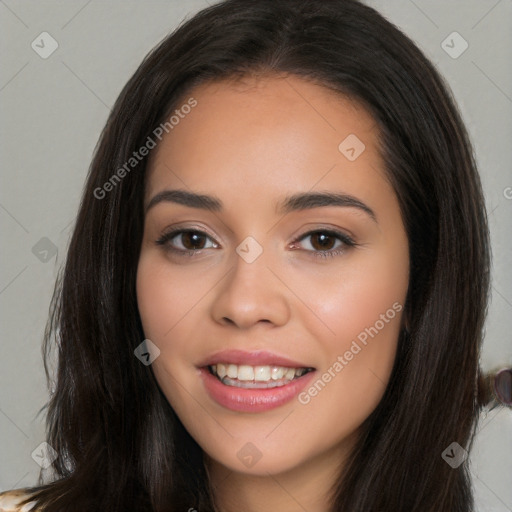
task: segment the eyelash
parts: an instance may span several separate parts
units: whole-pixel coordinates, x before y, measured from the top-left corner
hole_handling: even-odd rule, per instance
[[[343,242],[344,248],[332,249],[325,251],[316,250],[307,252],[311,252],[314,257],[323,258],[327,258],[339,256],[347,251],[347,247],[350,248],[358,246],[353,239],[344,233],[335,230],[325,229],[320,229],[311,231],[305,233],[295,240],[292,244],[299,242],[306,238],[315,234],[323,234],[334,237]],[[209,235],[202,231],[194,229],[175,229],[165,233],[155,242],[159,246],[163,246],[168,245],[167,249],[177,255],[182,256],[194,257],[196,254],[204,249],[189,250],[177,249],[169,244],[170,240],[181,234],[188,233],[198,234],[211,239]]]

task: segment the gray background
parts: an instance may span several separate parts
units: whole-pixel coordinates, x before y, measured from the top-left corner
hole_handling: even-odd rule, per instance
[[[42,363],[40,347],[56,272],[62,265],[90,159],[102,127],[119,92],[147,52],[186,17],[209,5],[205,0],[171,1],[40,1],[0,0],[2,66],[0,75],[2,182],[0,197],[0,226],[3,238],[0,280],[0,302],[2,343],[0,405],[0,491],[35,484],[40,468],[31,455],[44,439],[44,413],[37,414],[48,398]],[[442,72],[454,94],[473,140],[486,195],[494,256],[492,301],[489,314],[482,363],[485,370],[512,364],[511,336],[512,326],[511,238],[512,186],[512,0],[381,0],[369,2],[413,39]],[[512,476],[512,411],[497,409],[482,417],[471,461],[479,511],[512,511],[512,491],[509,484]],[[47,32],[59,43],[56,51],[44,60],[31,46],[33,41],[40,44],[40,33]],[[456,58],[465,45],[461,38],[450,36],[456,30],[470,46]],[[51,47],[47,38],[44,51]]]

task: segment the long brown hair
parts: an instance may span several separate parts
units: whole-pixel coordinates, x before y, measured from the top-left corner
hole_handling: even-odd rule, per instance
[[[410,284],[405,309],[407,328],[400,337],[394,369],[382,401],[362,426],[360,439],[335,488],[332,512],[467,512],[473,509],[472,496],[466,462],[454,469],[441,456],[452,441],[469,450],[479,409],[477,398],[478,362],[489,287],[489,245],[485,208],[471,143],[446,83],[414,43],[375,10],[355,0],[228,0],[203,10],[172,33],[149,54],[122,91],[104,128],[90,169],[65,266],[57,284],[45,341],[46,356],[55,348],[58,360],[54,391],[48,406],[48,443],[60,454],[53,464],[56,481],[40,486],[33,498],[49,512],[76,510],[143,511],[214,510],[200,449],[182,425],[158,387],[150,368],[141,364],[132,353],[144,338],[136,301],[135,278],[143,230],[143,198],[146,157],[99,199],[96,190],[103,187],[176,107],[178,101],[192,86],[211,80],[257,73],[291,73],[332,89],[365,105],[379,125],[381,154],[399,202],[410,245]]]

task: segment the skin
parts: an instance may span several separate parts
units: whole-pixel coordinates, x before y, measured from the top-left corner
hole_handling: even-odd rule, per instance
[[[199,85],[185,96],[183,103],[192,95],[198,103],[163,139],[150,158],[144,204],[164,189],[179,189],[216,196],[225,206],[219,213],[163,201],[147,210],[137,278],[137,298],[145,334],[161,351],[151,366],[159,385],[186,428],[204,451],[218,507],[222,511],[296,511],[300,506],[311,512],[328,510],[329,490],[358,435],[358,428],[380,402],[392,370],[403,312],[397,312],[359,352],[305,405],[295,399],[276,409],[260,413],[230,411],[213,401],[206,393],[196,367],[202,359],[221,349],[269,350],[309,364],[322,376],[348,349],[360,333],[377,322],[394,304],[404,305],[409,281],[408,243],[395,194],[385,177],[384,166],[377,150],[378,128],[369,113],[356,102],[296,76],[267,76]],[[350,194],[372,209],[377,220],[356,207],[324,206],[277,215],[275,205],[289,194],[320,191]],[[177,235],[163,247],[154,242],[172,227],[191,228],[208,233],[194,246],[186,236]],[[250,264],[243,260],[234,249],[249,235],[262,246],[263,253]],[[365,145],[365,150],[352,162],[337,147],[350,134],[355,134]],[[248,469],[236,454],[249,441],[263,454],[258,462]],[[335,237],[322,247],[317,234],[326,230],[335,229],[352,237],[358,245],[349,247]],[[169,248],[199,250],[192,257],[175,254]],[[315,257],[314,253],[340,250],[334,257]]]

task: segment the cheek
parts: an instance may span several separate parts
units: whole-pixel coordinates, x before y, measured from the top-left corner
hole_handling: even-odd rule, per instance
[[[160,356],[150,365],[159,384],[169,400],[174,405],[182,390],[180,384],[190,379],[190,371],[195,370],[192,360],[197,360],[196,342],[204,337],[200,332],[198,318],[204,318],[207,313],[204,309],[204,299],[211,287],[210,281],[195,270],[188,270],[184,268],[174,268],[159,256],[149,252],[142,253],[137,270],[136,287],[138,306],[145,337],[153,342],[160,349]]]
[[[204,281],[182,270],[171,272],[171,267],[168,263],[160,261],[152,255],[142,255],[138,265],[136,287],[138,308],[146,337],[161,343],[171,338],[177,329],[182,325],[182,321],[207,290],[206,286],[202,291],[202,285]]]
[[[304,413],[315,420],[303,424],[305,436],[323,436],[322,446],[327,449],[330,443],[335,444],[356,431],[375,409],[384,395],[394,364],[400,328],[402,305],[400,301],[390,302],[389,296],[373,297],[371,303],[367,300],[342,303],[337,318],[333,315],[329,320],[337,335],[323,336],[323,349],[327,357],[315,380],[298,397],[299,403],[304,406]]]
[[[163,284],[161,277],[161,273],[157,267],[151,264],[151,262],[141,258],[138,268],[136,286],[138,307],[144,331],[145,336],[153,341],[161,339],[165,333],[172,325],[172,319],[169,315],[167,304],[175,304],[172,295],[171,289]]]
[[[326,356],[322,361],[322,368],[317,379],[301,398],[301,403],[325,416],[343,414],[345,426],[349,428],[356,427],[373,411],[384,394],[394,363],[408,285],[408,263],[407,248],[402,251],[386,254],[379,258],[369,253],[367,258],[361,257],[356,265],[348,265],[327,279],[322,279],[313,286],[309,283],[309,304],[318,316],[308,321],[309,329],[315,332]],[[317,319],[322,319],[323,327]]]
[[[139,262],[137,273],[136,287],[138,307],[145,337],[155,343],[160,350],[160,354],[151,365],[152,370],[162,390],[171,404],[180,403],[179,394],[180,386],[176,383],[182,381],[183,364],[175,364],[181,359],[176,356],[186,352],[187,341],[192,333],[184,333],[187,326],[186,317],[191,308],[197,301],[198,289],[187,285],[191,278],[186,276],[186,272],[174,272],[170,276],[169,265],[163,265],[150,256],[143,253]]]
[[[331,274],[307,283],[308,303],[316,314],[316,333],[322,332],[322,338],[331,348],[330,352],[348,349],[352,340],[359,338],[364,344],[365,334],[369,328],[375,335],[374,326],[379,331],[378,335],[383,347],[392,345],[400,329],[401,317],[408,286],[408,266],[406,258],[384,258],[378,259],[368,255],[367,259],[361,258],[356,265],[348,265]],[[324,326],[322,330],[318,320],[321,320]],[[313,330],[313,322],[309,326]]]

